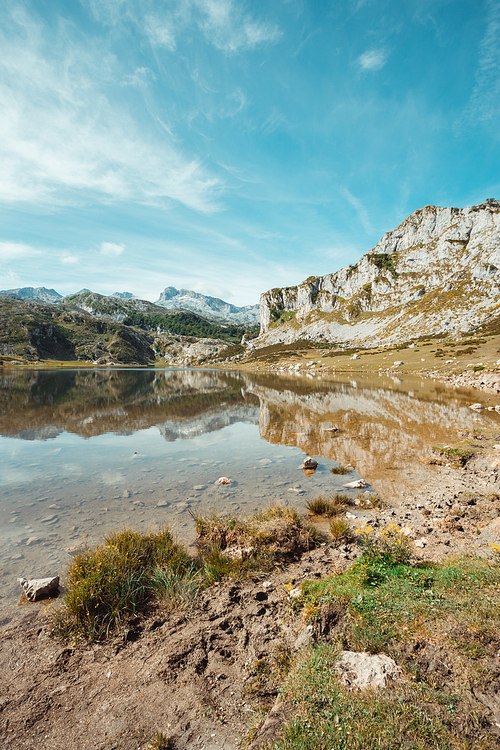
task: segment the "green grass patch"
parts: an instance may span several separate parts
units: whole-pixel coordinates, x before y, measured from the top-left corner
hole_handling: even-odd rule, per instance
[[[283,729],[280,739],[272,744],[272,750],[432,750],[485,750],[497,745],[484,738],[484,731],[479,731],[473,742],[453,724],[456,701],[454,695],[441,695],[420,684],[404,683],[397,688],[377,693],[371,691],[349,692],[340,684],[334,668],[339,649],[329,644],[321,644],[306,651],[290,675],[282,691],[283,697],[294,705],[294,717]]]

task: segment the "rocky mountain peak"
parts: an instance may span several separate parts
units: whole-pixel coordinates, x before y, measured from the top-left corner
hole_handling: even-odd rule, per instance
[[[442,333],[472,329],[494,313],[500,297],[500,201],[489,199],[480,205],[463,208],[445,208],[428,205],[412,213],[395,229],[383,235],[379,243],[361,258],[359,262],[333,273],[318,277],[311,277],[295,287],[271,290],[261,295],[261,345],[305,338],[373,346],[382,342],[391,343],[428,333]]]

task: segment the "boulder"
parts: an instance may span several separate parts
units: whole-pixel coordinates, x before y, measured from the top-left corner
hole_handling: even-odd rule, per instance
[[[59,582],[59,576],[40,579],[34,579],[28,580],[22,577],[17,579],[19,582],[26,596],[29,601],[35,601],[43,597],[54,595],[58,592]]]
[[[362,479],[361,479],[348,483],[344,484],[344,487],[348,488],[359,489],[363,488],[367,486],[366,482]]]
[[[226,477],[220,477],[218,480],[218,484],[223,486],[232,484],[232,480]]]
[[[365,652],[342,651],[335,667],[340,676],[341,682],[352,689],[370,688],[374,689],[384,688],[402,677],[402,670],[393,659],[383,654],[372,655]]]
[[[310,457],[306,457],[303,462],[302,468],[305,469],[316,469],[319,464],[316,460]]]

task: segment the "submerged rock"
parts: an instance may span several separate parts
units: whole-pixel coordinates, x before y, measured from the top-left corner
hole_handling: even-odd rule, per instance
[[[58,591],[59,583],[59,575],[51,578],[37,579],[28,580],[22,577],[17,579],[23,589],[26,596],[29,601],[35,601],[40,598],[54,594]]]

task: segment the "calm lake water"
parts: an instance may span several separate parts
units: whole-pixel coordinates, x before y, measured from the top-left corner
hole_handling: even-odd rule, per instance
[[[19,596],[18,576],[39,577],[64,573],[72,549],[84,541],[99,542],[107,531],[126,526],[147,530],[168,522],[184,542],[194,542],[194,522],[190,513],[249,513],[277,502],[304,509],[307,499],[341,489],[346,482],[362,477],[372,490],[393,501],[429,477],[434,469],[422,463],[435,443],[448,444],[460,439],[460,433],[473,427],[500,424],[497,413],[470,411],[468,404],[493,398],[463,389],[450,391],[439,383],[412,378],[387,377],[348,379],[196,370],[114,369],[110,370],[3,371],[0,382],[0,552],[2,576],[0,626],[6,626],[16,615]],[[301,464],[306,455],[315,456],[321,464],[311,478],[302,473]],[[339,463],[355,467],[349,476],[331,475],[330,469]],[[232,484],[224,488],[216,482],[221,475],[231,478]],[[339,435],[328,432],[331,427],[341,427]]]

